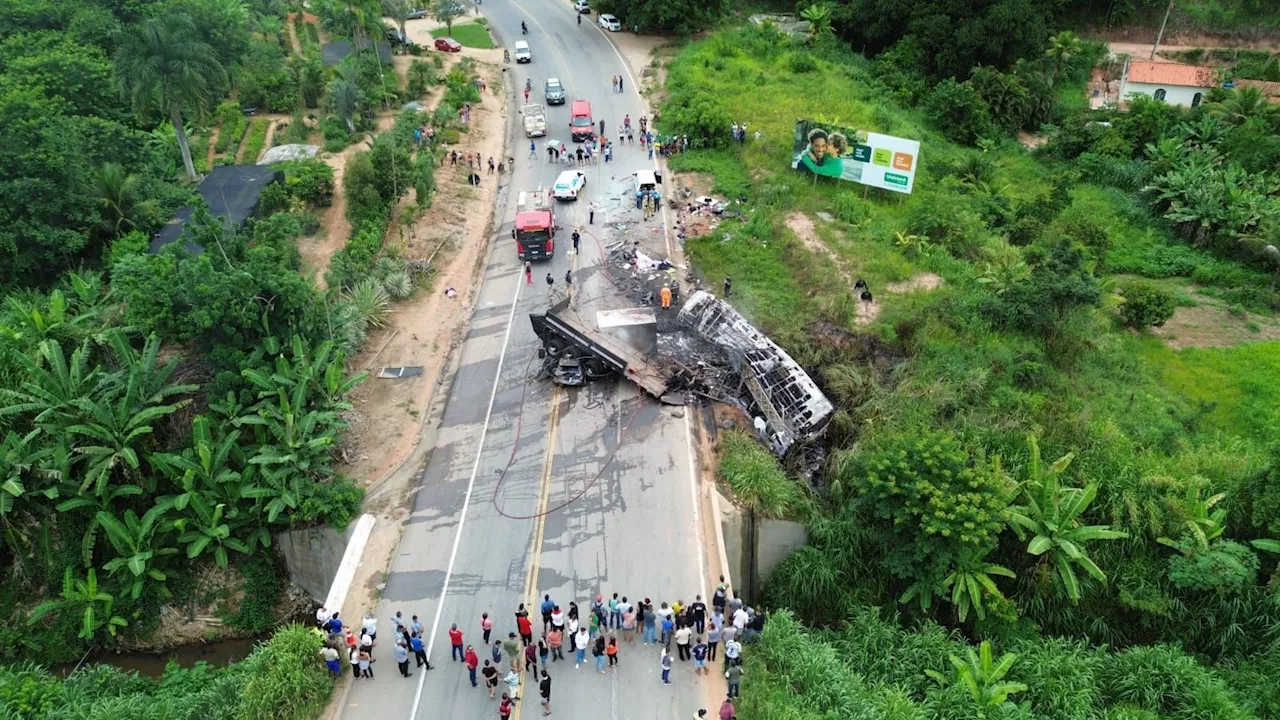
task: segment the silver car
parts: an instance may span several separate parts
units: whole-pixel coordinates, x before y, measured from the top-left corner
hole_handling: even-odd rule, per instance
[[[553,77],[546,80],[544,86],[545,102],[549,105],[561,105],[565,103],[566,99],[566,94],[563,86],[558,79]]]

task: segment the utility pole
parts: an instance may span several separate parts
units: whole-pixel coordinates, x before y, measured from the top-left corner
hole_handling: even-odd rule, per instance
[[[1174,0],[1170,0],[1166,10],[1166,12],[1156,39],[1149,59],[1154,60],[1168,20],[1169,16],[1174,5]]]

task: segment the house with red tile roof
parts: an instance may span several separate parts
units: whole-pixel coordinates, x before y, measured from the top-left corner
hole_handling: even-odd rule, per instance
[[[1120,96],[1122,103],[1133,95],[1142,95],[1160,100],[1172,105],[1195,107],[1205,99],[1209,90],[1217,85],[1214,68],[1176,63],[1129,59],[1126,63],[1121,79]]]

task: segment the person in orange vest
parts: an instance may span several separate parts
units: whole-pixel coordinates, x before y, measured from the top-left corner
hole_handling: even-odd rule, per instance
[[[660,291],[660,296],[662,308],[665,310],[670,308],[672,297],[672,292],[669,286],[664,285]]]

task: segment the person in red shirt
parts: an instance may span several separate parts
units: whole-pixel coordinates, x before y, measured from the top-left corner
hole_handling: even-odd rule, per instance
[[[513,704],[508,694],[504,693],[501,700],[498,710],[499,714],[499,718],[505,720],[511,716],[513,709]]]
[[[477,671],[479,664],[479,659],[472,646],[468,645],[465,650],[464,659],[465,664],[468,669],[471,683],[473,687],[477,687]]]
[[[532,631],[532,626],[530,618],[526,615],[517,616],[518,631],[525,646],[529,646],[533,644]]]
[[[463,633],[458,628],[457,624],[453,623],[448,633],[452,647],[451,660],[464,661],[464,656]]]

